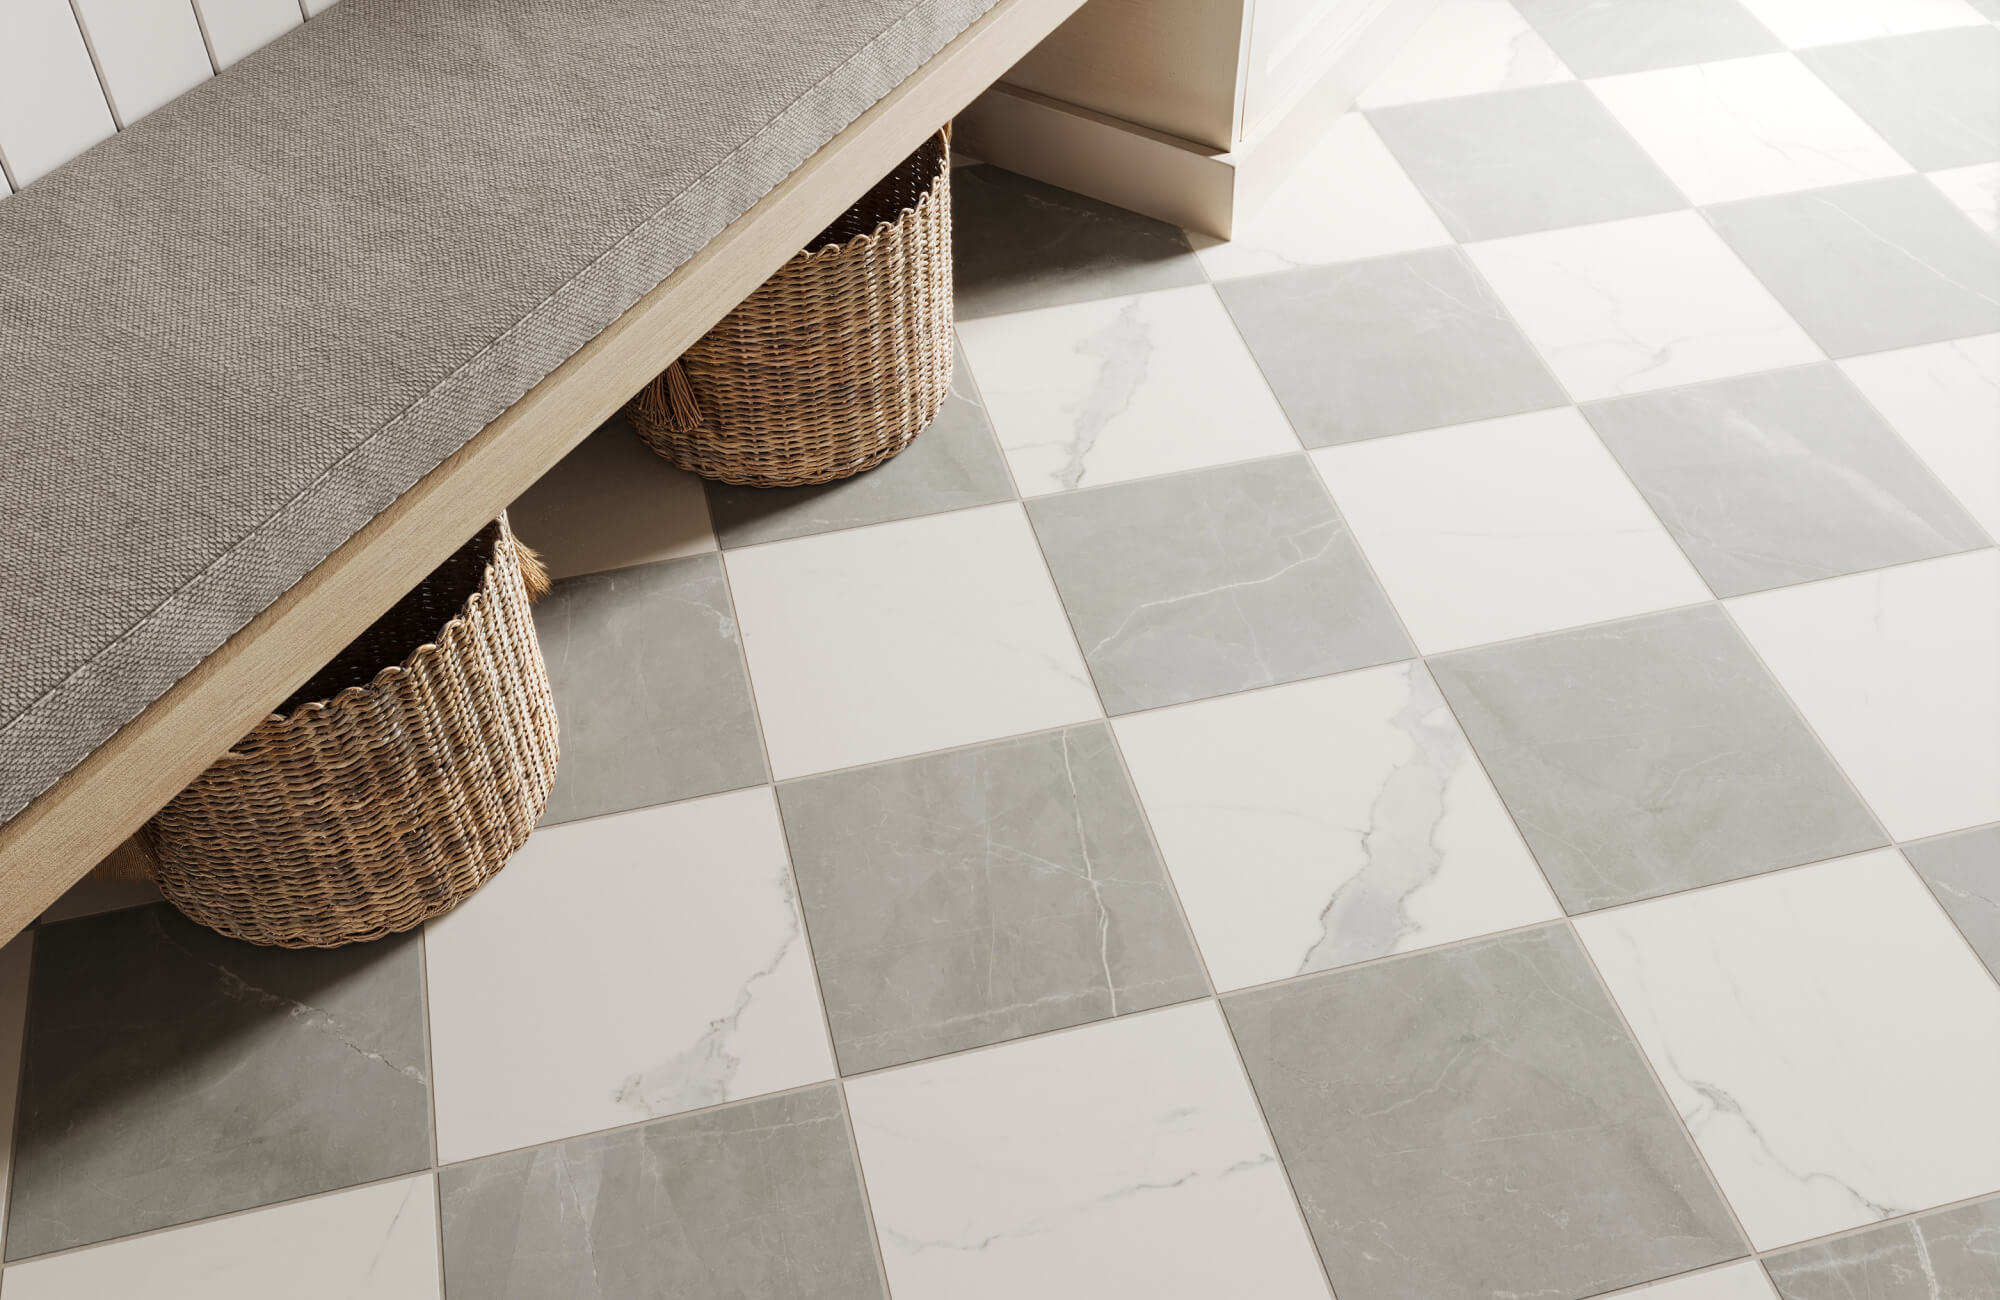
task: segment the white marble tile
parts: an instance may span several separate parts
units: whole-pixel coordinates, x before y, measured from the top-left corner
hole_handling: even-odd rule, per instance
[[[451,1162],[801,1085],[835,1075],[779,819],[767,787],[540,829],[497,878],[459,908],[428,925],[426,945],[439,1156]]]
[[[1859,40],[1942,28],[1975,25],[1985,20],[1964,0],[1740,0],[1747,9],[1786,44],[1798,47]]]
[[[1295,165],[1281,185],[1259,206],[1237,220],[1230,242],[1191,232],[1190,241],[1211,278],[1224,279],[1394,253],[1451,243],[1451,236],[1363,115],[1351,112],[1339,119]]]
[[[1574,76],[1507,0],[1441,0],[1387,68],[1362,93],[1356,103],[1368,108],[1572,80]]]
[[[1590,87],[1693,203],[1705,204],[1899,174],[1912,169],[1886,142],[1792,54],[1782,53],[1598,79]]]
[[[1947,198],[1962,209],[1973,222],[1989,235],[2000,236],[2000,162],[1979,164],[1930,173],[1926,176]]]
[[[9,1136],[0,1143],[0,1204],[5,1203],[9,1192],[18,1089],[24,1041],[28,986],[34,936],[32,931],[25,931],[0,948],[0,1132]],[[0,1222],[0,1248],[4,1248],[4,1222]]]
[[[1206,1300],[1229,1295],[1271,1300],[1327,1300],[1325,1280],[1215,1003],[1203,1001],[850,1080],[847,1093],[891,1289],[898,1300],[1019,1300],[1023,1297],[1145,1297],[1149,1300]]]
[[[646,446],[621,415],[594,432],[509,507],[510,523],[522,540],[539,552],[555,579],[639,565],[717,549],[700,480],[669,465]]]
[[[2000,552],[1989,549],[1743,597],[1727,602],[1742,630],[1896,840],[1910,840],[2000,820]]]
[[[1035,539],[1019,504],[1005,504],[729,551],[724,554],[775,776],[782,779],[1038,730],[1101,716],[1102,711]]]
[[[177,1228],[8,1266],[5,1277],[6,1300],[78,1300],[82,1297],[197,1297],[207,1300],[439,1300],[436,1202],[432,1176],[426,1173]]]
[[[1333,447],[1312,454],[1330,490],[1421,651],[1428,654],[1705,601],[1710,591],[1575,408],[1564,408]]]
[[[1817,360],[1823,354],[1696,212],[1677,212],[1470,244],[1467,252],[1576,400],[1582,401]]]
[[[1762,1267],[1756,1260],[1745,1260],[1697,1273],[1686,1275],[1616,1293],[1604,1300],[1778,1300]]]
[[[1212,287],[1201,285],[970,320],[959,326],[963,346],[994,428],[1022,494],[1029,496],[1296,451],[1300,443]]]
[[[1114,722],[1124,755],[1217,989],[1228,990],[1550,919],[1562,913],[1424,666],[1405,662],[1123,717]]]
[[[1579,917],[1576,926],[1757,1249],[1764,1250],[2000,1188],[2000,991],[1898,853],[1884,850]]]
[[[1992,536],[2000,540],[2000,333],[1846,359],[1839,365]]]

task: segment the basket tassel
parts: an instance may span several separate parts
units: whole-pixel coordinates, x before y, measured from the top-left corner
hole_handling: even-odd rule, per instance
[[[662,375],[662,386],[666,400],[668,428],[677,433],[691,433],[700,427],[703,417],[692,386],[680,362],[677,358]]]

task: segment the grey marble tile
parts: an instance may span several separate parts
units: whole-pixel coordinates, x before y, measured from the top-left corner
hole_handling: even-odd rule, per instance
[[[1970,0],[1972,7],[1986,17],[1996,22],[2000,22],[2000,0]]]
[[[1515,6],[1568,67],[1580,77],[1587,78],[1721,60],[1777,51],[1784,46],[1735,0],[1516,0]]]
[[[1680,1123],[1566,926],[1552,926],[1223,997],[1224,1010],[1340,1300],[1488,1300],[1493,1296],[1582,1297],[1746,1254],[1746,1247]]]
[[[1401,255],[1231,280],[1216,287],[1304,444],[1319,447],[1563,405],[1568,399],[1522,332],[1459,248],[1438,248]]]
[[[1945,29],[1807,49],[1798,56],[1915,167],[1926,172],[2000,159],[2000,91],[1996,91],[1995,69],[2000,67],[2000,32],[1990,27]]]
[[[1823,364],[1718,381],[1587,405],[1583,412],[1716,594],[1726,596],[1958,552],[1987,543],[1979,526],[1836,366]]]
[[[446,1289],[449,1300],[882,1300],[885,1295],[839,1089],[831,1084],[447,1167],[439,1174]]]
[[[795,488],[762,489],[711,482],[705,484],[713,525],[724,548],[809,535],[1013,499],[1015,489],[962,351],[956,357],[950,394],[932,424],[904,451],[879,467],[839,482]]]
[[[1371,124],[1454,236],[1461,240],[1480,240],[1686,208],[1688,201],[1586,86],[1573,82],[1378,109],[1368,114]]]
[[[1028,503],[1029,514],[1104,706],[1117,714],[1407,658],[1415,653],[1354,541],[1305,457],[1293,456],[1037,499]]]
[[[1717,231],[1815,341],[1831,356],[1843,357],[1965,337],[2000,329],[2000,247],[1923,177],[1910,175],[1721,205],[1706,210]]]
[[[1992,973],[2000,979],[2000,824],[1972,829],[1904,846],[1904,853]]]
[[[1880,1225],[1854,1234],[1769,1255],[1763,1262],[1782,1300],[1990,1300],[2000,1293],[2000,1197]]]
[[[1200,997],[1209,992],[1192,940],[1106,726],[1096,723],[785,783],[779,797],[840,1069],[854,1073]]]
[[[953,173],[955,307],[959,318],[964,319],[1202,283],[1206,278],[1183,233],[1174,226],[988,165],[957,168]]]
[[[1431,658],[1433,674],[1565,907],[1571,914],[1881,846],[1886,837],[1720,607],[1701,606]]]
[[[766,771],[737,628],[718,555],[708,554],[563,580],[534,610],[537,630],[552,684],[561,729],[557,782],[542,821],[546,825],[730,790],[764,782]]]
[[[420,1170],[430,1165],[430,1110],[418,940],[410,935],[326,952],[255,948],[197,927],[163,904],[42,927],[36,937],[5,1254],[12,1260]]]

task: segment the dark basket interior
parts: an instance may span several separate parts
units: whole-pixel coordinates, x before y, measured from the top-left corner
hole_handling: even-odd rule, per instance
[[[479,589],[500,535],[497,520],[471,539],[335,657],[277,709],[286,716],[303,704],[330,699],[342,690],[371,682],[383,669],[406,661],[419,647],[436,640],[447,623],[464,609],[471,595]]]
[[[927,141],[810,242],[805,246],[808,252],[847,241],[858,235],[871,233],[885,222],[894,222],[902,212],[915,206],[930,190],[940,168],[947,165],[945,141],[934,132]]]

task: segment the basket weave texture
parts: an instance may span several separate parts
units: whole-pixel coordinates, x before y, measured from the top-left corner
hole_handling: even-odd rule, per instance
[[[194,921],[253,944],[299,948],[333,947],[407,930],[463,900],[500,869],[535,827],[554,781],[558,723],[530,611],[531,595],[547,585],[537,559],[513,538],[504,517],[486,528],[156,816],[149,825],[157,882],[165,897]]]
[[[898,453],[932,422],[949,388],[953,363],[950,158],[942,131],[917,151],[791,260],[628,404],[626,414],[654,451],[685,471],[734,484],[771,487],[819,483],[859,474]]]

